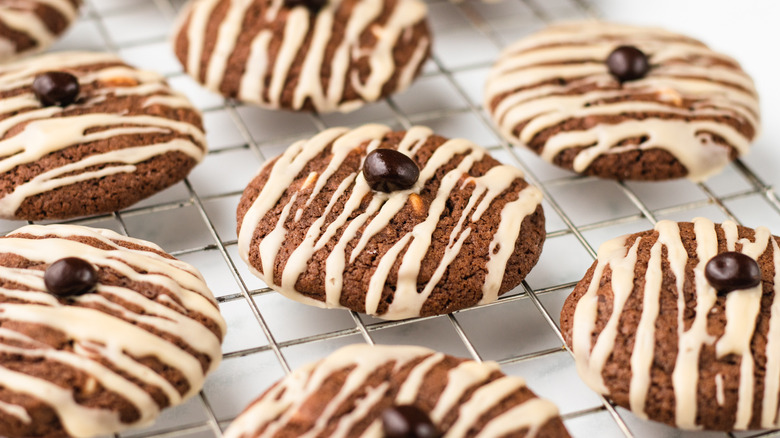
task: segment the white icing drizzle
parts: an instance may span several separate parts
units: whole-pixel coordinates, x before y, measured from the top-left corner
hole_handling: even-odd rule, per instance
[[[182,17],[189,17],[189,25],[186,29],[188,44],[188,52],[186,69],[194,78],[200,78],[201,61],[200,56],[205,40],[201,35],[205,28],[210,17],[219,0],[201,0],[196,7],[196,2],[191,2],[187,4],[183,11]],[[179,24],[186,24],[183,18]]]
[[[650,372],[654,356],[655,340],[655,323],[660,310],[659,301],[662,276],[662,245],[656,245],[651,250],[645,280],[645,285],[643,292],[642,312],[634,341],[635,345],[631,358],[632,377],[629,388],[631,409],[641,417],[646,418],[644,410],[647,393],[650,386]],[[673,226],[677,224],[669,222],[659,225],[662,227]]]
[[[449,411],[456,407],[460,399],[471,387],[485,381],[493,373],[500,370],[498,364],[494,362],[489,362],[481,363],[469,361],[460,364],[448,372],[448,383],[430,414],[430,418],[436,423],[441,422]]]
[[[716,231],[711,221],[697,217],[694,221],[694,229],[696,236],[696,256],[701,263],[697,264],[699,269],[694,269],[694,285],[696,292],[695,317],[689,328],[685,330],[683,318],[685,309],[684,294],[678,293],[678,330],[679,346],[675,366],[672,376],[675,397],[676,421],[681,428],[696,429],[701,428],[695,424],[697,408],[697,392],[699,377],[699,358],[702,347],[715,341],[707,331],[707,318],[717,299],[717,293],[708,283],[704,275],[704,267],[708,261],[718,253]]]
[[[305,51],[305,58],[297,77],[291,107],[298,111],[309,99],[317,112],[350,111],[362,105],[364,101],[374,101],[381,97],[383,88],[395,74],[398,78],[394,91],[401,91],[408,87],[429,51],[430,43],[429,38],[419,38],[409,60],[404,66],[395,66],[393,51],[405,33],[425,19],[427,12],[426,4],[419,0],[399,0],[393,7],[385,23],[378,22],[381,13],[388,3],[383,0],[330,1],[321,8],[315,16],[305,7],[295,7],[280,15],[281,1],[269,1],[264,7],[259,0],[198,0],[182,12],[182,16],[190,16],[189,21],[181,18],[178,34],[186,33],[187,45],[186,71],[216,93],[226,88],[233,88],[238,99],[278,109],[283,91],[291,79],[291,66],[300,52]],[[263,20],[268,22],[251,39],[249,54],[244,64],[238,65],[229,60],[238,48],[239,41],[247,31],[243,26],[250,8],[265,10]],[[228,2],[226,14],[219,23],[214,48],[206,60],[204,51],[207,26],[212,25],[214,9]],[[346,24],[335,23],[336,14],[343,7],[342,3],[354,4]],[[242,72],[240,84],[224,85],[225,74],[231,68]],[[361,81],[353,65],[366,57],[370,69],[367,77]],[[326,50],[334,38],[334,28],[343,26],[344,34],[330,56],[326,56]],[[372,47],[361,46],[361,36],[370,30],[377,38]],[[283,19],[281,36],[274,36],[270,22]],[[280,46],[272,63],[269,59],[269,47],[275,39]],[[349,83],[360,97],[348,101],[344,93]],[[322,78],[325,71],[329,72],[327,87],[323,87]],[[304,48],[307,33],[311,35],[310,43]]]
[[[719,406],[723,406],[725,402],[724,384],[723,379],[723,375],[718,373],[715,377],[716,389],[716,400]]]
[[[3,402],[0,402],[0,410],[8,414],[17,418],[21,421],[26,424],[30,424],[32,420],[26,410],[18,405],[14,405]]]
[[[488,438],[505,435],[516,430],[528,428],[525,437],[530,438],[535,437],[538,431],[544,422],[557,416],[558,412],[557,407],[548,401],[540,399],[532,399],[521,405],[516,406],[492,420],[475,436],[478,438]]]
[[[227,65],[227,61],[232,51],[234,42],[237,40],[241,32],[241,25],[247,10],[251,5],[252,0],[240,0],[231,2],[233,6],[229,9],[225,18],[219,28],[216,41],[206,75],[206,85],[212,89],[218,89],[223,77]],[[192,60],[199,61],[197,54]]]
[[[246,212],[240,225],[238,244],[240,256],[250,265],[250,269],[274,289],[295,300],[320,307],[341,308],[342,280],[345,271],[365,249],[370,240],[389,225],[396,215],[439,169],[460,154],[465,155],[457,166],[444,175],[434,198],[426,208],[426,217],[409,232],[400,236],[389,249],[377,258],[376,269],[368,282],[365,304],[366,313],[376,314],[390,272],[394,266],[399,266],[393,301],[386,312],[376,316],[388,319],[401,319],[419,315],[424,304],[452,261],[459,255],[462,246],[483,214],[523,173],[511,166],[496,166],[480,177],[468,177],[469,169],[484,156],[484,151],[472,143],[461,139],[450,140],[437,148],[421,170],[418,182],[410,189],[389,193],[373,192],[373,197],[364,211],[360,210],[362,201],[372,192],[361,172],[351,174],[341,182],[322,212],[316,212],[317,219],[307,228],[305,238],[290,253],[280,278],[274,278],[272,269],[287,234],[285,223],[293,216],[291,210],[299,192],[285,205],[272,231],[259,242],[259,263],[262,271],[253,266],[249,257],[254,233],[260,223],[277,204],[307,164],[330,146],[331,156],[325,169],[307,178],[306,187],[314,186],[306,201],[306,207],[341,165],[348,154],[368,141],[370,152],[391,129],[381,125],[365,125],[355,129],[335,128],[324,131],[311,139],[295,143],[270,165],[270,174],[260,193]],[[481,302],[485,303],[497,300],[507,263],[514,250],[514,244],[522,232],[522,222],[541,204],[542,194],[536,187],[528,186],[519,192],[517,200],[507,202],[499,213],[501,219],[490,245]],[[449,242],[430,279],[418,293],[418,279],[421,263],[431,245],[431,237],[438,224],[450,194],[467,186],[474,188],[462,216],[449,235]],[[340,235],[327,257],[325,265],[325,302],[305,296],[295,289],[296,280],[307,268],[314,253],[333,240],[340,230]],[[432,133],[427,127],[412,127],[399,144],[399,151],[412,156]],[[347,196],[341,211],[333,212],[337,200]],[[326,225],[326,217],[336,214],[336,218]],[[346,251],[350,244],[355,245],[351,252]]]
[[[130,115],[124,111],[112,114],[99,112],[62,116],[63,112],[72,109],[73,105],[66,108],[56,106],[42,107],[31,91],[0,101],[0,111],[5,117],[0,123],[0,135],[4,135],[22,123],[27,123],[20,132],[0,140],[0,172],[8,172],[19,166],[32,163],[49,154],[79,145],[122,136],[161,133],[169,133],[187,136],[157,143],[132,145],[123,148],[110,144],[109,150],[84,157],[77,161],[44,171],[15,186],[13,190],[0,198],[0,217],[13,218],[20,205],[29,197],[79,182],[99,179],[108,175],[135,172],[138,164],[170,152],[178,151],[198,162],[204,158],[206,139],[201,127],[155,115],[150,114]],[[104,67],[87,73],[76,73],[82,87],[93,84],[97,87],[95,93],[84,97],[87,101],[82,106],[88,109],[98,101],[127,96],[148,96],[143,103],[144,108],[159,105],[177,108],[192,108],[183,96],[170,90],[160,74],[136,70],[122,64]],[[67,52],[46,55],[0,67],[0,91],[6,92],[29,86],[38,73],[56,69],[85,67],[96,64],[116,64],[122,61],[114,55],[84,52]]]
[[[225,434],[226,438],[249,436],[269,437],[282,430],[292,421],[301,415],[300,410],[313,394],[317,393],[334,373],[352,368],[337,394],[327,401],[313,428],[306,431],[305,436],[315,436],[334,421],[334,413],[349,398],[359,391],[366,390],[352,411],[336,418],[337,426],[331,437],[346,437],[355,424],[366,418],[372,408],[382,403],[394,382],[391,377],[375,386],[366,387],[367,378],[379,368],[392,363],[393,374],[412,361],[417,361],[399,388],[394,404],[409,404],[426,393],[426,376],[436,368],[451,367],[444,362],[446,356],[421,347],[352,345],[340,349],[324,359],[296,370],[255,400],[229,427]],[[429,414],[436,425],[440,424],[443,417],[453,409],[457,409],[458,415],[455,423],[446,430],[444,437],[449,438],[463,437],[482,416],[508,397],[526,387],[522,378],[504,376],[492,382],[486,382],[489,376],[500,369],[495,362],[478,363],[467,361],[448,369],[446,386],[439,396],[434,413]],[[539,428],[558,415],[557,408],[551,402],[537,398],[531,398],[488,420],[479,436],[486,437],[500,436],[527,428],[527,436],[533,436]],[[381,418],[376,418],[361,437],[382,438]],[[476,387],[476,391],[461,404],[460,399],[466,391]]]
[[[84,407],[75,402],[71,391],[44,380],[35,378],[20,372],[16,372],[0,366],[0,379],[7,389],[47,401],[57,414],[64,427],[72,437],[90,437],[105,432],[122,429],[123,425],[120,420],[118,413],[108,410],[101,410]]]
[[[22,52],[32,52],[44,50],[54,42],[57,36],[54,32],[34,11],[37,6],[42,5],[47,6],[57,11],[64,21],[70,24],[77,17],[78,7],[68,0],[15,0],[10,2],[6,0],[0,8],[0,23],[5,26],[15,31],[22,33],[34,42],[32,47],[25,49],[18,49],[16,39],[5,37],[0,37],[0,57],[6,60]],[[78,0],[77,4],[82,3]]]
[[[500,400],[525,387],[525,382],[522,378],[505,376],[482,386],[476,390],[469,400],[460,406],[457,419],[447,432],[447,437],[465,437],[481,416],[489,411],[495,400]],[[488,422],[481,430],[480,435],[484,437],[497,437],[527,427],[531,427],[526,436],[534,437],[536,429],[558,414],[557,409],[553,404],[541,399],[536,399],[514,407]]]
[[[410,372],[404,382],[401,386],[395,398],[395,403],[399,405],[413,404],[416,399],[425,377],[430,370],[447,358],[443,353],[436,353],[431,355],[423,361]]]
[[[45,350],[20,348],[0,344],[0,352],[5,354],[20,355],[26,358],[36,358],[56,362],[87,373],[94,377],[103,386],[108,390],[121,395],[135,406],[139,407],[140,415],[139,424],[148,424],[158,415],[159,409],[151,396],[140,387],[102,365],[78,348],[81,345],[77,343],[73,353],[55,350],[50,348]],[[39,384],[29,387],[27,393],[46,401],[46,393]],[[12,314],[10,319],[17,320],[17,309],[0,305],[0,319],[5,319],[6,314]],[[37,308],[31,307],[32,312],[36,312]],[[55,325],[49,325],[53,328],[60,328]],[[72,332],[68,335],[79,335]],[[45,317],[52,315],[44,313]],[[173,400],[178,401],[179,397]]]
[[[355,409],[341,418],[336,429],[331,436],[347,436],[349,430],[350,430],[369,413],[372,408],[382,400],[389,386],[388,382],[385,382],[367,391],[367,395],[362,399],[362,403]],[[314,437],[316,429],[311,432],[302,436],[304,437]]]
[[[91,229],[72,225],[31,225],[19,229],[0,240],[0,251],[35,262],[49,264],[65,257],[80,257],[100,269],[111,269],[132,281],[150,284],[165,290],[154,301],[137,291],[118,286],[98,284],[96,291],[61,302],[46,292],[42,270],[0,267],[0,275],[5,281],[19,284],[32,290],[0,289],[0,320],[38,324],[61,333],[73,342],[73,351],[58,350],[28,335],[4,327],[0,329],[0,352],[58,363],[86,374],[97,384],[128,401],[139,411],[139,418],[132,423],[121,422],[117,413],[107,408],[86,408],[77,403],[70,388],[63,388],[38,377],[0,367],[0,386],[40,399],[54,409],[68,434],[75,437],[86,437],[110,433],[151,423],[161,409],[143,388],[123,375],[128,375],[146,384],[160,389],[166,396],[170,405],[176,405],[200,391],[206,374],[216,369],[221,360],[221,343],[226,327],[215,300],[198,271],[186,263],[157,254],[160,248],[151,243],[122,236],[110,230]],[[181,372],[189,387],[186,393],[180,393],[173,384],[137,359],[151,356]],[[193,354],[143,327],[152,327],[160,333],[170,335],[209,360],[206,371]],[[29,423],[30,419],[23,407],[3,402],[0,409]],[[218,327],[219,336],[189,316],[195,311]],[[108,249],[101,249],[72,238],[85,238],[97,240]],[[95,306],[111,310],[117,317],[96,309],[82,306]],[[173,308],[166,306],[172,296],[179,303]],[[1,298],[13,298],[26,303],[10,303]],[[16,341],[16,347],[1,341]],[[123,245],[136,245],[134,250]]]
[[[617,123],[600,123],[590,128],[575,131],[564,129],[547,139],[540,155],[549,162],[566,149],[587,146],[574,158],[573,169],[582,173],[597,157],[629,150],[665,149],[686,167],[689,180],[700,181],[719,171],[729,162],[729,149],[710,140],[712,135],[720,136],[741,154],[746,153],[751,140],[724,122],[684,119],[696,115],[726,118],[751,127],[757,133],[759,129],[759,106],[753,82],[731,59],[708,49],[699,42],[664,30],[591,21],[560,24],[526,38],[507,48],[492,69],[486,85],[485,103],[504,137],[517,144],[529,144],[541,133],[568,120],[583,120],[591,117],[650,112],[677,117],[667,119],[656,116]],[[616,84],[609,72],[605,61],[610,52],[619,45],[634,45],[650,57],[651,70],[646,77],[624,83],[617,89],[605,89]],[[664,100],[669,95],[694,102],[693,109],[684,108]],[[618,145],[623,139],[646,137],[639,145]],[[567,85],[540,84],[558,78],[566,79]],[[573,89],[592,84],[592,91],[571,93]],[[633,100],[638,95],[644,96],[643,100]],[[503,94],[494,107],[494,100]],[[722,61],[729,64],[709,64]],[[606,104],[602,100],[615,99]],[[517,134],[513,132],[524,124]]]
[[[640,321],[635,331],[630,363],[631,375],[629,394],[630,409],[643,418],[647,418],[645,406],[650,384],[656,338],[656,324],[661,296],[673,293],[677,296],[677,324],[678,340],[677,357],[671,377],[674,392],[675,424],[683,429],[700,429],[701,425],[696,423],[700,377],[699,363],[702,347],[714,346],[718,360],[732,361],[725,356],[735,355],[739,357],[738,373],[739,377],[735,430],[748,429],[753,415],[756,388],[763,383],[760,428],[778,427],[777,410],[780,387],[780,355],[776,350],[780,337],[780,324],[776,315],[778,299],[773,297],[767,336],[765,378],[763,382],[757,381],[756,364],[751,347],[761,310],[761,300],[765,285],[729,293],[722,304],[718,304],[717,292],[708,282],[704,274],[706,263],[719,252],[715,223],[703,218],[695,218],[694,223],[697,262],[693,266],[693,278],[685,273],[692,263],[682,242],[678,223],[663,220],[657,223],[652,234],[639,238],[628,248],[626,235],[606,242],[599,248],[598,259],[591,282],[575,308],[572,329],[572,348],[580,375],[591,388],[603,394],[609,393],[602,376],[605,366],[611,355],[619,328],[617,324],[623,313],[623,305],[634,293],[634,271],[637,260],[636,251],[642,241],[650,237],[658,237],[649,252],[648,266],[645,274]],[[727,250],[741,252],[757,260],[768,252],[774,267],[774,279],[780,281],[780,248],[767,228],[757,227],[754,239],[739,238],[737,224],[727,221],[721,225]],[[613,294],[612,313],[593,345],[591,339],[598,317],[598,290],[606,269],[612,270],[611,287]],[[695,316],[686,330],[683,316],[687,306],[682,292],[684,284],[692,282],[695,293]],[[724,312],[726,322],[724,333],[716,338],[708,333],[708,316],[714,311]],[[666,250],[667,267],[675,277],[676,291],[661,290],[664,273],[662,266],[662,250]],[[724,392],[724,376],[718,373],[714,378],[717,405],[724,406],[732,395]]]
[[[750,289],[728,294],[725,307],[726,322],[725,331],[716,344],[716,352],[719,358],[732,354],[741,355],[740,370],[739,399],[735,424],[735,429],[747,429],[751,418],[753,409],[754,377],[754,363],[751,350],[751,343],[760,311],[762,291],[762,284]],[[763,227],[756,228],[755,243],[745,239],[738,239],[738,232],[735,223],[730,222],[722,225],[727,239],[727,248],[735,251],[735,242],[742,245],[741,252],[756,260],[769,247],[768,243],[772,237],[768,229]]]
[[[762,406],[761,419],[761,424],[770,424],[774,427],[780,426],[780,419],[778,419],[778,395],[780,390],[780,294],[775,293],[771,305],[769,327],[767,338],[765,373],[764,390]],[[780,256],[780,247],[775,239],[770,239],[772,247],[772,258],[776,266],[777,260]],[[773,281],[773,285],[780,285],[780,270],[776,269]]]

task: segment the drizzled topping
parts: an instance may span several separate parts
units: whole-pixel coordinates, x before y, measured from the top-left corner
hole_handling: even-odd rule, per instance
[[[34,80],[32,87],[36,97],[44,106],[59,106],[64,107],[69,105],[75,101],[80,91],[80,86],[77,78],[72,74],[65,72],[50,71],[37,75]]]
[[[765,226],[748,231],[730,220],[718,225],[705,218],[695,218],[692,223],[658,222],[652,231],[616,238],[601,245],[590,279],[577,285],[574,293],[584,292],[577,301],[570,327],[563,328],[571,337],[571,345],[580,375],[591,388],[603,394],[614,393],[614,381],[606,378],[615,367],[626,367],[630,377],[627,400],[619,403],[643,418],[653,418],[686,429],[717,427],[723,431],[778,427],[777,413],[780,387],[780,316],[777,312],[780,296],[770,288],[766,293],[758,286],[759,274],[755,260],[765,260],[763,277],[774,284],[780,283],[780,245]],[[731,389],[719,391],[720,405],[736,413],[727,419],[700,416],[701,406],[714,402],[703,387],[709,385]],[[628,363],[615,361],[613,351],[630,348]],[[720,299],[711,284],[719,289],[741,289]],[[659,404],[672,405],[671,412],[657,413]],[[666,362],[658,362],[659,350],[668,353]],[[712,324],[712,317],[722,318],[724,325]],[[755,338],[767,341],[756,343]]]
[[[67,29],[69,24],[73,22],[78,16],[78,9],[83,2],[82,0],[5,0],[0,2],[0,22],[4,30],[0,36],[0,59],[6,61],[20,54],[43,50],[53,44],[59,35]]]
[[[403,153],[390,149],[376,149],[368,154],[365,159],[363,167],[364,176],[369,185],[373,190],[387,192],[409,189],[417,182],[420,172],[419,168],[413,160]]]
[[[639,79],[645,76],[649,70],[649,64],[648,57],[640,50],[633,46],[620,46],[610,53],[606,61],[610,72],[615,78],[621,82],[629,81]]]
[[[206,142],[199,113],[184,96],[170,89],[162,76],[155,72],[139,70],[129,66],[113,54],[86,52],[57,52],[0,65],[0,91],[7,94],[0,109],[0,151],[0,170],[8,175],[25,174],[25,178],[9,179],[7,189],[0,197],[0,217],[9,218],[40,219],[39,211],[23,210],[29,198],[61,188],[68,191],[78,184],[94,184],[137,171],[141,167],[166,154],[183,154],[190,158],[189,167],[200,161],[205,156]],[[60,204],[46,209],[45,214],[61,217],[94,213],[81,211],[74,213],[76,203]],[[78,108],[61,107],[78,94],[78,82],[91,91],[77,102]],[[117,184],[116,191],[143,192],[151,190],[148,185],[141,190]],[[39,160],[45,156],[60,153],[66,156],[66,160]],[[77,150],[83,144],[97,145],[95,151],[87,153]],[[39,99],[52,102],[50,106],[40,108]],[[151,180],[154,176],[149,174],[139,175],[142,180]],[[66,73],[51,69],[62,69],[73,73],[79,80]],[[131,199],[124,198],[118,202],[130,204]],[[102,142],[108,143],[106,147],[98,146]],[[113,204],[116,209],[126,205]]]
[[[479,426],[481,437],[549,436],[549,426],[559,425],[558,411],[553,403],[539,398],[528,389],[522,377],[502,375],[498,364],[490,361],[479,363],[454,357],[416,346],[385,346],[351,345],[342,348],[320,361],[303,366],[272,386],[232,422],[224,434],[225,438],[279,436],[291,431],[297,437],[303,429],[307,436],[370,437],[395,436],[437,437],[445,430],[448,437],[467,437]],[[391,420],[404,424],[394,424],[391,431],[383,424],[387,415],[402,417]],[[425,413],[409,405],[418,405],[423,399],[428,405]],[[420,424],[429,422],[437,427],[433,430]],[[382,414],[381,406],[395,406]]]
[[[759,265],[753,258],[738,252],[730,251],[719,254],[711,259],[710,259],[705,268],[705,275],[708,281],[719,293],[724,294],[735,290],[748,289],[757,286],[761,283],[761,274]]]
[[[382,125],[365,125],[354,129],[332,128],[290,146],[278,159],[269,161],[261,172],[269,175],[258,192],[246,191],[239,207],[238,251],[252,271],[273,288],[288,297],[311,305],[343,309],[342,292],[353,287],[365,288],[366,293],[363,301],[352,305],[355,310],[389,319],[400,319],[418,316],[436,287],[448,281],[443,277],[451,266],[464,266],[465,259],[479,259],[476,264],[469,263],[464,269],[480,271],[480,283],[471,283],[481,303],[494,302],[499,295],[515,245],[524,229],[524,218],[534,215],[543,198],[540,191],[522,181],[523,173],[511,166],[495,165],[480,176],[473,176],[473,167],[488,160],[485,150],[464,139],[442,140],[422,166],[419,179],[430,188],[438,177],[441,182],[427,200],[411,190],[373,193],[366,179],[361,176],[360,161],[348,159],[364,151],[365,144],[379,144],[391,134],[390,128]],[[296,288],[298,278],[305,273],[318,250],[325,258],[320,275],[324,278],[324,294],[316,298]],[[410,127],[397,141],[399,151],[415,158],[434,133],[427,127]],[[374,240],[404,214],[406,206],[412,207],[418,223],[394,231],[395,237],[379,252]],[[357,285],[347,273],[369,257],[376,268]],[[464,193],[462,210],[445,221],[447,200]],[[420,281],[422,264],[431,247],[443,248],[437,256],[426,259],[432,275]],[[485,231],[490,232],[486,246],[474,244],[468,236]],[[301,191],[288,191],[304,169],[309,169]],[[392,302],[385,306],[382,293],[388,286],[394,290]],[[282,245],[291,250],[281,270]],[[489,210],[499,217],[498,224],[484,216]],[[305,236],[296,237],[291,227],[305,230]],[[337,190],[325,190],[327,182],[336,183]],[[432,239],[433,233],[442,233],[443,240]],[[322,153],[330,158],[321,161]]]
[[[35,436],[36,409],[46,408],[58,420],[61,428],[51,435],[87,437],[108,435],[126,429],[150,424],[163,408],[179,404],[199,391],[207,374],[218,367],[222,355],[220,345],[226,326],[213,296],[195,268],[166,254],[154,244],[120,235],[112,231],[69,225],[29,225],[0,238],[0,364],[0,384],[7,394],[20,394],[24,397],[5,397],[0,409],[30,426],[14,436]],[[51,292],[52,287],[64,292],[79,292],[94,284],[94,269],[101,273],[99,286],[91,293],[70,296],[67,300],[57,299]],[[9,362],[55,364],[56,368],[7,366]],[[65,344],[51,343],[47,339],[52,333],[69,341]],[[120,415],[120,410],[136,412],[133,416]],[[113,400],[117,402],[103,403],[94,400]],[[50,266],[45,273],[39,266]],[[84,376],[83,380],[67,376]]]
[[[754,84],[735,60],[710,49],[700,42],[678,34],[660,29],[591,21],[555,25],[507,47],[490,72],[485,88],[485,105],[503,136],[515,144],[528,146],[550,163],[566,156],[574,172],[587,172],[592,164],[612,154],[659,149],[672,155],[685,169],[687,178],[700,182],[730,163],[732,153],[745,154],[760,127],[760,110]],[[606,61],[615,48],[623,45],[639,47],[652,55],[652,74],[616,86]],[[671,171],[667,178],[684,176]],[[626,117],[636,113],[643,117]]]
[[[401,405],[399,406],[393,406],[385,410],[382,415],[382,422],[385,438],[437,438],[441,436],[427,414],[419,408],[413,405]]]
[[[66,257],[55,262],[46,269],[44,276],[44,282],[48,292],[54,295],[62,297],[85,294],[93,290],[97,283],[97,272],[93,266],[88,262],[80,258],[74,257]]]
[[[177,39],[186,41],[186,52],[176,51],[188,74],[213,91],[270,108],[286,108],[294,110],[313,110],[319,113],[352,111],[368,101],[374,101],[388,93],[407,89],[431,50],[426,22],[427,5],[421,0],[273,0],[230,1],[226,0],[197,0],[182,11],[182,27],[175,32]],[[408,48],[408,56],[399,57],[399,47]],[[304,5],[310,10],[319,10],[314,14],[296,5]],[[366,67],[358,72],[357,65]]]

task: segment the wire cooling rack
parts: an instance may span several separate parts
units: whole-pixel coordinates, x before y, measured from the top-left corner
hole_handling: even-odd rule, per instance
[[[430,14],[435,37],[434,56],[409,91],[352,113],[320,116],[269,111],[247,106],[208,93],[183,74],[169,47],[168,37],[174,20],[185,0],[87,0],[84,15],[53,50],[86,49],[115,51],[133,65],[162,72],[203,111],[210,147],[208,156],[185,181],[126,210],[113,214],[80,219],[74,223],[105,228],[156,242],[172,254],[199,267],[217,297],[230,329],[223,345],[224,363],[208,380],[200,396],[165,412],[152,427],[121,434],[127,437],[217,437],[246,404],[290,370],[350,343],[417,344],[455,355],[499,362],[506,373],[524,376],[532,390],[558,404],[566,425],[574,437],[739,437],[780,436],[777,432],[729,434],[684,432],[638,419],[622,408],[615,408],[580,382],[570,354],[564,349],[557,318],[563,301],[592,262],[599,243],[618,235],[648,229],[659,219],[688,220],[696,216],[736,220],[749,226],[766,225],[780,235],[780,200],[754,169],[760,167],[771,181],[773,160],[780,160],[780,153],[763,152],[770,160],[758,158],[752,166],[738,161],[703,185],[682,181],[655,183],[623,183],[576,176],[546,164],[528,152],[508,145],[500,139],[481,107],[482,89],[489,68],[502,47],[554,20],[603,16],[608,4],[627,6],[616,0],[504,0],[500,2],[429,0]],[[544,193],[548,235],[541,260],[520,287],[491,304],[445,316],[390,322],[343,310],[325,310],[305,306],[281,297],[248,272],[237,253],[234,210],[243,189],[265,159],[281,153],[288,144],[331,126],[353,126],[376,121],[400,128],[422,123],[443,136],[467,138],[490,149],[496,158],[520,167]],[[21,225],[17,222],[0,221],[0,231],[9,231]],[[665,0],[676,8],[681,3]]]

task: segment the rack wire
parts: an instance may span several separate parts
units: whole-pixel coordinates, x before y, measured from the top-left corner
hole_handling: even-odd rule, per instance
[[[481,86],[500,48],[554,20],[600,16],[591,0],[505,0],[500,2],[428,0],[435,38],[433,57],[411,90],[347,115],[290,114],[257,109],[207,93],[182,73],[168,45],[168,33],[185,0],[87,0],[83,17],[54,49],[112,50],[139,67],[161,71],[203,111],[211,149],[205,161],[183,182],[122,212],[70,221],[80,224],[114,229],[124,234],[157,242],[172,254],[195,265],[204,273],[228,322],[223,363],[196,398],[166,411],[152,427],[123,433],[122,437],[217,437],[248,402],[290,370],[348,344],[358,342],[390,344],[415,343],[460,356],[497,361],[506,373],[524,376],[532,390],[558,404],[566,425],[574,437],[778,437],[780,432],[728,433],[683,432],[639,419],[589,390],[577,377],[572,358],[563,343],[557,316],[564,300],[595,257],[598,244],[617,235],[647,229],[660,219],[686,220],[702,215],[718,221],[729,219],[752,226],[756,216],[771,225],[780,224],[780,200],[774,190],[741,160],[729,166],[724,173],[701,185],[683,181],[647,184],[605,181],[561,171],[502,140],[481,107]],[[493,303],[443,316],[388,322],[348,311],[315,309],[284,299],[250,274],[236,253],[235,208],[243,188],[264,160],[277,155],[289,144],[331,126],[353,126],[372,121],[403,128],[418,124],[428,125],[443,136],[468,138],[488,148],[497,159],[521,167],[529,180],[544,192],[548,236],[540,262],[520,286]],[[10,231],[20,224],[0,220],[0,230]],[[743,211],[758,211],[756,215],[741,219]]]

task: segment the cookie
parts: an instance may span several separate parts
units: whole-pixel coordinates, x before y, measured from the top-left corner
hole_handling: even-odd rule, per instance
[[[176,405],[199,392],[208,373],[216,369],[221,360],[221,342],[225,333],[225,324],[212,294],[195,268],[170,256],[152,243],[119,235],[113,231],[70,225],[31,225],[19,229],[0,239],[0,435],[7,437],[88,437],[108,434],[151,423],[163,408]]]
[[[110,212],[124,208],[181,180],[205,156],[206,144],[200,114],[183,96],[170,89],[161,74],[133,69],[111,54],[83,52],[64,52],[49,54],[0,66],[0,148],[4,151],[0,160],[0,217],[31,220],[64,218]]]
[[[228,0],[195,0],[182,11],[173,41],[175,53],[188,73],[207,88],[228,97],[270,108],[323,113],[338,111],[347,112],[396,92],[406,89],[419,72],[430,51],[431,39],[426,19],[427,9],[422,0],[251,0],[240,2]]]
[[[391,320],[448,313],[470,306],[495,301],[499,295],[518,285],[538,259],[545,236],[541,191],[527,183],[518,169],[498,163],[483,149],[464,139],[446,140],[424,127],[414,127],[405,132],[395,132],[383,125],[365,125],[355,129],[333,128],[291,145],[284,154],[267,162],[243,193],[237,211],[239,252],[252,271],[272,288],[294,300],[319,307],[345,308]],[[407,180],[409,167],[419,170],[415,178]]]
[[[666,30],[593,21],[583,21],[555,25],[521,40],[505,49],[489,73],[484,104],[503,137],[512,143],[526,146],[547,161],[578,173],[620,180],[662,180],[686,177],[694,181],[701,181],[718,172],[733,159],[747,152],[750,144],[760,129],[758,100],[753,82],[732,58],[711,50],[701,42]]]
[[[246,408],[225,432],[225,438],[243,438],[263,436],[289,437],[300,436],[325,437],[440,436],[446,431],[448,436],[483,437],[569,437],[555,405],[538,397],[528,388],[522,378],[504,375],[496,362],[479,363],[412,346],[373,346],[356,344],[338,350],[326,358],[298,369],[274,385]],[[427,423],[430,435],[393,434],[399,427],[398,423],[414,424]],[[402,415],[410,411],[418,415]]]
[[[619,405],[631,410],[638,416],[686,429],[735,430],[777,428],[780,391],[780,299],[773,289],[780,279],[780,240],[763,227],[749,229],[728,221],[720,225],[699,217],[691,223],[658,222],[654,229],[617,238],[600,246],[597,260],[567,299],[561,312],[561,330],[574,355],[580,376],[593,390],[606,395]]]
[[[78,16],[78,10],[82,3],[82,0],[16,0],[12,1],[3,1],[0,5],[0,60],[7,60],[21,54],[45,50],[61,35]]]

